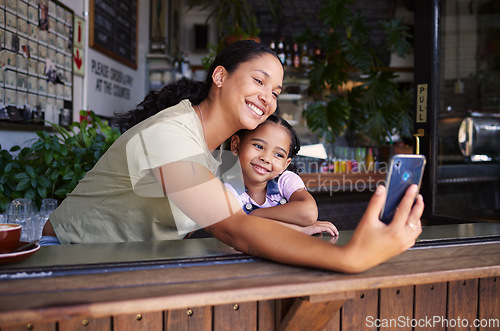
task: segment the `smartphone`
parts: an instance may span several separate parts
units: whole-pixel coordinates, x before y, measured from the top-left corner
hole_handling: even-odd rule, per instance
[[[386,179],[385,185],[387,189],[387,195],[385,204],[380,215],[380,220],[387,224],[391,222],[397,208],[409,186],[416,183],[420,189],[423,173],[425,168],[426,160],[425,155],[407,154],[396,154],[391,157],[389,166],[389,170]]]

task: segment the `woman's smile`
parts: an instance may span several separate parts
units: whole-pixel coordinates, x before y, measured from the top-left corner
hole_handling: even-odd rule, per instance
[[[264,110],[262,110],[262,109],[258,107],[254,104],[247,102],[246,105],[255,113],[260,116],[264,115]]]

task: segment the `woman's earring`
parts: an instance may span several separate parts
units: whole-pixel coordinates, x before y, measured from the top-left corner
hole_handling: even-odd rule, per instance
[[[223,85],[222,84],[221,82],[217,82],[216,86],[217,84],[217,88],[218,86],[219,88]]]

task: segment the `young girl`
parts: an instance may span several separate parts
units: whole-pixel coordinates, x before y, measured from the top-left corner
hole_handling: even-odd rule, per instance
[[[294,167],[291,161],[300,149],[300,142],[295,131],[287,121],[275,115],[271,115],[254,130],[241,130],[231,137],[231,152],[239,157],[245,188],[239,192],[237,188],[229,183],[225,183],[229,190],[238,197],[243,210],[248,214],[281,221],[286,225],[307,234],[326,232],[333,236],[338,235],[338,230],[331,222],[317,221],[318,212],[315,200],[307,190],[302,180],[295,172],[287,170]]]

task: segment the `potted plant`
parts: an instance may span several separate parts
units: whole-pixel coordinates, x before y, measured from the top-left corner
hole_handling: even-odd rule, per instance
[[[219,40],[224,43],[228,44],[237,40],[248,39],[253,39],[260,42],[259,36],[260,30],[255,12],[252,6],[259,5],[265,5],[274,15],[278,4],[277,0],[192,0],[188,9],[188,11],[199,5],[203,11],[209,8],[210,12],[207,17],[206,22],[209,22],[210,18],[215,18]]]
[[[385,44],[381,53],[371,42],[366,19],[360,11],[353,9],[353,0],[327,0],[319,12],[319,17],[328,28],[325,32],[315,35],[310,34],[305,36],[310,42],[316,42],[323,51],[322,55],[313,58],[313,67],[309,73],[311,91],[317,101],[308,107],[303,114],[311,131],[316,132],[328,142],[333,142],[340,136],[348,133],[362,138],[365,144],[382,145],[396,135],[403,138],[411,138],[413,125],[411,116],[412,98],[411,92],[403,89],[395,82],[396,74],[382,60],[380,54],[396,53],[403,58],[412,50],[409,41],[408,27],[404,25],[401,19],[392,18],[379,22],[385,34]]]
[[[210,10],[206,20],[207,24],[211,18],[215,18],[218,36],[218,43],[209,43],[208,47],[209,51],[208,55],[202,59],[202,66],[208,68],[217,53],[227,45],[235,41],[250,39],[260,42],[260,29],[257,17],[254,10],[254,6],[266,6],[273,15],[276,15],[279,5],[278,0],[192,0],[187,10],[191,10],[195,7],[200,7],[201,10]]]
[[[6,211],[10,201],[16,198],[28,198],[33,200],[39,208],[43,198],[56,198],[62,201],[76,186],[81,178],[90,170],[109,147],[120,135],[118,129],[111,127],[92,112],[83,111],[79,113],[86,118],[79,123],[73,122],[68,129],[58,124],[49,123],[57,131],[58,135],[48,133],[42,130],[36,132],[37,137],[30,147],[21,148],[17,145],[8,150],[0,149],[0,168],[2,172],[0,176],[0,212]]]

